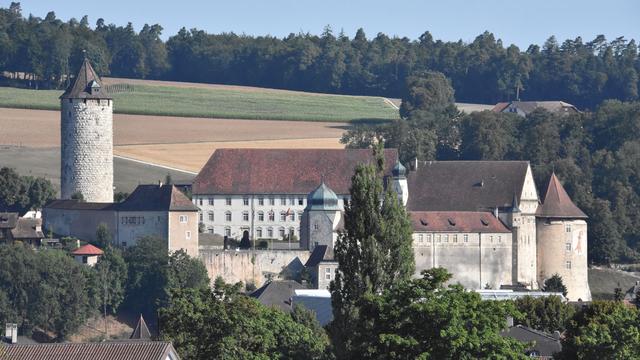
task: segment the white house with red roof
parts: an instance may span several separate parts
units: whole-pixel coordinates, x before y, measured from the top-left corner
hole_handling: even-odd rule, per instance
[[[77,262],[90,266],[94,266],[97,262],[99,257],[104,254],[103,250],[91,244],[87,244],[82,246],[71,252]]]

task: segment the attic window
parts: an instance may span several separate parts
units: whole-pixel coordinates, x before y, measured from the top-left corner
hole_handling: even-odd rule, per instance
[[[421,218],[420,221],[423,226],[428,226],[428,223],[425,219]]]
[[[451,226],[455,226],[456,224],[457,223],[453,220],[455,219],[449,218],[448,217],[448,222]]]
[[[489,222],[487,220],[483,219],[481,219],[481,222],[483,226],[488,226],[489,224]]]

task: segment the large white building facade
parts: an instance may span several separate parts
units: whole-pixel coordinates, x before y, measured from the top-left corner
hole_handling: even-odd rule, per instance
[[[586,215],[574,205],[555,175],[551,177],[543,198],[539,196],[529,163],[525,161],[450,161],[412,162],[407,170],[398,162],[395,150],[385,152],[385,184],[393,188],[409,213],[412,220],[416,277],[422,270],[434,267],[446,267],[453,275],[453,281],[472,289],[510,287],[541,288],[545,280],[557,273],[561,275],[568,290],[567,298],[574,301],[591,299],[587,271],[587,232]],[[306,150],[222,149],[216,151],[193,182],[193,201],[200,209],[200,219],[207,231],[238,238],[247,235],[250,239],[279,238],[291,234],[301,238],[301,246],[319,254],[312,254],[309,264],[319,286],[326,286],[332,279],[336,264],[332,257],[336,233],[341,227],[342,215],[354,170],[358,163],[372,161],[371,150]],[[330,206],[309,203],[321,193],[331,201]]]

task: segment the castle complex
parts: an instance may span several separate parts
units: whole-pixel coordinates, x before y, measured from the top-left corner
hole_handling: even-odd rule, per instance
[[[191,255],[200,255],[213,278],[221,274],[228,281],[264,281],[265,269],[278,270],[295,262],[306,263],[317,287],[325,289],[333,278],[337,264],[333,258],[333,247],[339,230],[344,226],[343,209],[348,202],[352,176],[358,164],[374,162],[372,151],[365,149],[218,149],[193,181],[191,201],[173,186],[141,185],[121,204],[113,204],[113,160],[112,99],[106,94],[89,62],[85,60],[75,81],[62,96],[62,199],[48,204],[43,211],[44,227],[63,236],[75,236],[91,240],[99,223],[107,225],[116,244],[124,246],[134,245],[139,237],[150,235],[162,236],[171,250],[184,249]],[[538,290],[553,274],[559,274],[567,287],[569,300],[591,301],[587,271],[587,217],[571,200],[555,174],[551,175],[543,195],[539,196],[529,163],[525,161],[414,161],[406,167],[399,163],[396,149],[385,149],[384,184],[395,190],[409,214],[413,228],[413,244],[417,277],[424,268],[445,267],[453,274],[453,280],[471,289],[516,287]],[[302,249],[280,252],[273,250],[218,252],[198,246],[198,224],[206,232],[236,238],[247,237],[255,244],[260,239],[299,238]],[[68,200],[80,193],[86,202]]]

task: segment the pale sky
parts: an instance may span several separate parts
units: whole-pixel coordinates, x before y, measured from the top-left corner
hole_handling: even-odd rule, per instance
[[[415,39],[428,29],[436,39],[469,42],[485,30],[492,32],[507,45],[514,43],[524,50],[530,43],[541,44],[552,34],[560,40],[581,36],[585,42],[603,33],[609,40],[619,36],[640,40],[640,0],[472,0],[422,0],[400,0],[390,1],[368,0],[197,0],[165,1],[133,0],[78,1],[25,0],[21,2],[24,15],[32,14],[43,18],[51,9],[64,21],[72,17],[79,19],[86,14],[92,27],[100,16],[109,24],[125,25],[130,21],[138,31],[144,23],[158,23],[164,27],[163,38],[174,35],[181,27],[202,29],[210,33],[230,32],[281,37],[298,32],[321,33],[325,25],[329,24],[337,34],[342,28],[351,38],[359,27],[363,27],[369,39],[379,32]],[[8,7],[10,1],[0,0],[0,6]]]

